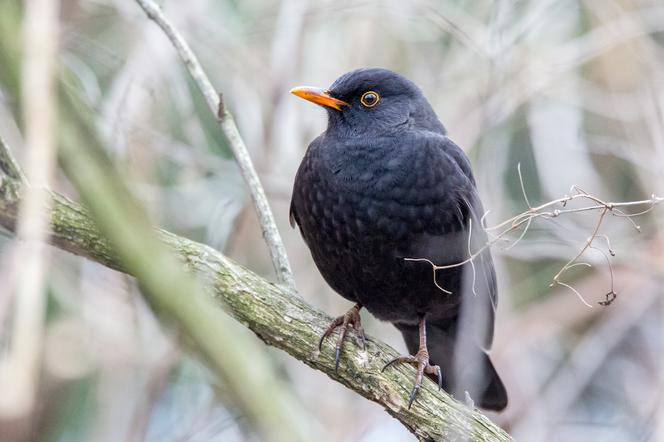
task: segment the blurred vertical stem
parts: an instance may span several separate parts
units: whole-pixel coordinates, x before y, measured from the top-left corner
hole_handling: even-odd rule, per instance
[[[303,407],[286,384],[276,377],[272,363],[265,353],[263,346],[244,333],[244,329],[216,306],[201,288],[157,239],[146,214],[135,200],[107,156],[94,129],[93,112],[77,98],[76,82],[64,70],[60,73],[57,129],[59,148],[58,155],[65,172],[91,210],[94,220],[113,246],[108,255],[122,261],[122,266],[136,276],[147,300],[158,314],[172,320],[182,332],[185,342],[201,354],[212,371],[225,383],[231,400],[262,440],[273,441],[302,441],[320,435],[316,422]],[[0,143],[0,168],[7,176],[0,175],[0,191],[12,201],[22,201],[28,186],[22,185],[22,174],[11,156],[7,147]],[[11,64],[2,65],[6,61],[19,62],[19,51],[5,39],[0,44],[0,75],[2,82],[19,88],[22,78],[12,74]],[[3,21],[6,15],[0,14],[0,25],[11,25],[19,19]],[[0,401],[7,399],[7,388],[1,388]],[[0,212],[0,220],[10,212]],[[11,204],[3,208],[10,210]]]
[[[12,264],[17,274],[15,291],[11,289],[6,292],[6,296],[14,295],[10,350],[0,366],[0,416],[7,418],[28,417],[34,408],[38,386],[45,306],[45,283],[50,251],[47,245],[50,221],[44,214],[50,212],[52,200],[48,191],[53,176],[56,154],[54,131],[56,104],[54,69],[57,50],[59,0],[31,0],[26,3],[26,12],[23,24],[23,47],[22,82],[21,95],[26,144],[26,173],[32,185],[25,187],[25,196],[20,206],[17,233],[18,238]]]
[[[206,101],[210,110],[218,119],[222,130],[228,141],[242,175],[249,188],[250,194],[261,225],[262,233],[269,249],[273,265],[280,281],[295,291],[295,282],[285,249],[264,191],[243,140],[231,114],[226,108],[220,95],[215,90],[195,55],[185,40],[163,14],[160,7],[151,0],[136,0],[147,16],[157,24],[164,32],[176,50]]]
[[[125,268],[135,275],[148,302],[158,314],[174,321],[183,333],[185,340],[201,353],[215,373],[225,382],[233,402],[261,436],[261,440],[276,441],[309,441],[311,434],[316,434],[314,421],[303,416],[309,415],[285,384],[275,376],[273,367],[262,346],[244,334],[241,326],[217,308],[199,284],[183,270],[182,265],[156,236],[147,215],[130,192],[124,179],[113,166],[86,118],[91,112],[63,87],[60,96],[64,115],[59,120],[61,162],[65,172],[90,210],[99,229],[109,240],[115,252]]]

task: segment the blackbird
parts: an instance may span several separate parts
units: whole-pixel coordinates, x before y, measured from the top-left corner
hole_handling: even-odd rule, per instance
[[[399,74],[381,68],[362,68],[342,75],[326,90],[310,87],[293,88],[290,93],[324,107],[328,117],[327,129],[310,144],[296,175],[290,209],[291,226],[297,224],[319,270],[329,285],[342,296],[356,304],[346,313],[334,320],[321,338],[319,349],[327,336],[340,328],[336,349],[336,368],[348,328],[354,328],[363,345],[364,336],[359,313],[362,306],[380,320],[389,321],[400,330],[411,355],[397,358],[386,365],[383,370],[395,363],[412,363],[418,372],[408,401],[411,406],[425,374],[438,381],[438,385],[461,400],[469,396],[483,409],[502,410],[507,404],[506,390],[487,353],[492,345],[497,292],[493,262],[482,226],[483,210],[468,158],[450,138],[420,88]]]

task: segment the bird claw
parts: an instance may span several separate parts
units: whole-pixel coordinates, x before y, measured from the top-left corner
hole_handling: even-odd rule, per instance
[[[397,363],[407,363],[415,365],[417,370],[416,374],[415,383],[409,397],[408,408],[409,410],[421,386],[423,375],[426,374],[434,375],[437,377],[439,390],[442,390],[442,371],[438,365],[431,365],[429,362],[428,352],[419,350],[415,356],[410,355],[397,357],[388,362],[381,370],[382,372],[389,367]]]
[[[408,405],[408,409],[410,409],[413,402],[420,387],[421,386],[416,383],[413,387],[413,388],[410,395]]]
[[[361,305],[357,304],[343,315],[335,318],[320,338],[318,346],[320,352],[322,349],[322,345],[325,339],[335,331],[338,327],[340,329],[335,348],[335,372],[337,372],[339,366],[341,350],[349,327],[355,328],[357,334],[356,339],[357,344],[365,351],[366,345],[366,341],[363,329],[361,325],[361,319],[359,313]]]

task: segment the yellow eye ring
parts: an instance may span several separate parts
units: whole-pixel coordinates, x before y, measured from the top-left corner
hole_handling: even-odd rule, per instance
[[[376,106],[380,100],[380,96],[377,92],[373,91],[366,91],[368,92],[363,93],[360,99],[361,104],[365,107],[370,108]]]

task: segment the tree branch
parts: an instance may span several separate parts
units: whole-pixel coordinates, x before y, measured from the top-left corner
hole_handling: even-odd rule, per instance
[[[242,175],[249,189],[253,204],[258,216],[263,236],[269,248],[272,261],[279,280],[295,290],[295,282],[285,249],[264,191],[243,140],[231,114],[223,103],[221,95],[216,92],[193,52],[187,43],[181,35],[163,14],[160,7],[151,0],[136,0],[147,16],[159,26],[171,42],[205,99],[208,106],[213,115],[218,119],[221,128],[228,141]]]
[[[61,89],[60,100],[61,110],[58,125],[60,163],[64,171],[89,210],[87,225],[78,225],[85,230],[96,230],[94,238],[81,234],[77,239],[87,241],[105,241],[108,256],[135,277],[145,299],[162,323],[171,327],[176,326],[181,339],[225,386],[227,403],[237,410],[260,439],[272,442],[307,441],[322,434],[322,430],[294,395],[291,387],[276,374],[270,359],[256,340],[241,332],[241,326],[216,306],[214,300],[203,290],[200,283],[158,237],[157,232],[151,226],[148,215],[131,193],[122,174],[114,167],[85,117],[87,108],[71,94]],[[30,192],[29,186],[17,190],[18,184],[5,179],[2,190],[7,189],[6,198],[12,205],[5,210],[0,206],[0,219],[15,219],[14,210]],[[60,237],[58,220],[72,221],[71,215],[50,204],[54,210],[37,214],[44,220],[50,236]],[[45,189],[47,201],[57,203],[57,197]],[[1,156],[9,156],[9,150],[3,150]],[[80,245],[84,248],[91,246],[85,242]],[[14,264],[20,266],[26,264],[18,261]],[[20,199],[9,199],[20,194]]]
[[[331,318],[312,307],[290,291],[268,281],[232,261],[214,249],[163,230],[157,230],[157,236],[180,257],[186,267],[200,276],[206,289],[213,295],[219,306],[251,330],[266,343],[281,349],[313,368],[322,372],[368,399],[378,403],[422,440],[433,441],[475,440],[482,441],[511,441],[510,437],[479,412],[471,410],[437,389],[433,382],[425,381],[412,408],[408,409],[409,386],[412,381],[412,367],[404,366],[381,373],[383,365],[398,354],[395,350],[380,341],[368,337],[366,351],[350,345],[346,346],[338,372],[335,372],[334,353],[329,343],[320,355],[317,351],[317,342]],[[100,232],[87,210],[58,193],[51,193],[53,199],[52,232],[51,242],[58,247],[120,271],[126,270],[107,240]],[[14,232],[21,195],[19,180],[8,176],[4,166],[11,157],[8,150],[0,145],[0,165],[5,173],[0,182],[0,225]]]

